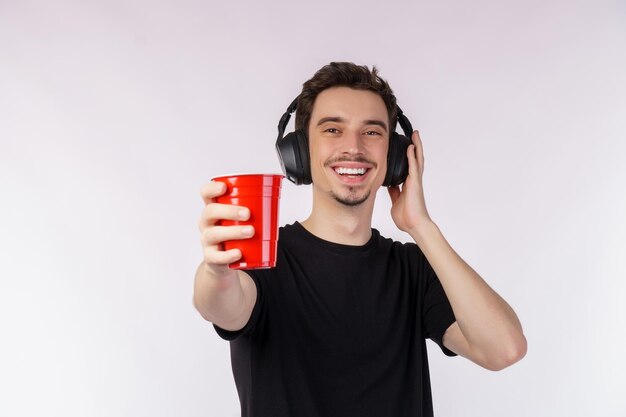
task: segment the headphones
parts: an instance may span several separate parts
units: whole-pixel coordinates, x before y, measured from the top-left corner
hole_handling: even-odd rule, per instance
[[[288,179],[297,185],[304,184],[312,184],[308,138],[305,129],[298,129],[284,136],[284,132],[292,113],[297,109],[298,97],[289,106],[281,118],[278,125],[278,137],[276,143],[276,148],[283,172]],[[408,161],[406,157],[407,148],[412,143],[410,139],[413,130],[410,122],[400,108],[396,106],[398,121],[405,135],[394,132],[390,133],[386,175],[382,186],[397,186],[404,182],[408,174]]]

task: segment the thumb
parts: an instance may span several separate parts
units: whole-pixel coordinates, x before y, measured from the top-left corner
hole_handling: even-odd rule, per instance
[[[388,187],[387,189],[393,205],[396,201],[397,200],[401,193],[399,187],[397,186],[391,186],[393,187]]]

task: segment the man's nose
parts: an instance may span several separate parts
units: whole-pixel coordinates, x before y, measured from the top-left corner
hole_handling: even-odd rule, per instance
[[[364,152],[364,143],[362,138],[359,132],[351,132],[344,136],[344,140],[345,138],[343,149],[344,153],[355,154],[360,154]]]

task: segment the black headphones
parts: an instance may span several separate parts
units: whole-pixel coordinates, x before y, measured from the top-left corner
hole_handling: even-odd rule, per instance
[[[287,110],[282,116],[278,125],[278,137],[276,143],[276,148],[283,172],[288,179],[297,185],[304,184],[312,184],[308,140],[306,129],[298,129],[284,136],[284,132],[292,113],[297,109],[298,97],[289,106]],[[410,122],[400,108],[396,106],[398,121],[405,135],[399,134],[395,131],[390,134],[389,147],[387,157],[387,172],[382,186],[396,186],[404,182],[408,174],[408,161],[406,157],[407,148],[412,143],[410,139],[413,130]]]

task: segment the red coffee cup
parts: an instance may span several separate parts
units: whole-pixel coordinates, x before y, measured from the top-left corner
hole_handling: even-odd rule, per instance
[[[236,248],[241,249],[242,257],[238,262],[228,265],[233,269],[255,269],[272,268],[276,266],[276,252],[278,237],[278,222],[280,193],[283,176],[272,174],[237,174],[212,178],[227,185],[227,191],[215,200],[219,203],[247,207],[250,212],[250,218],[246,221],[221,220],[219,224],[224,226],[241,225],[253,225],[255,232],[253,238],[223,242],[224,251]]]

